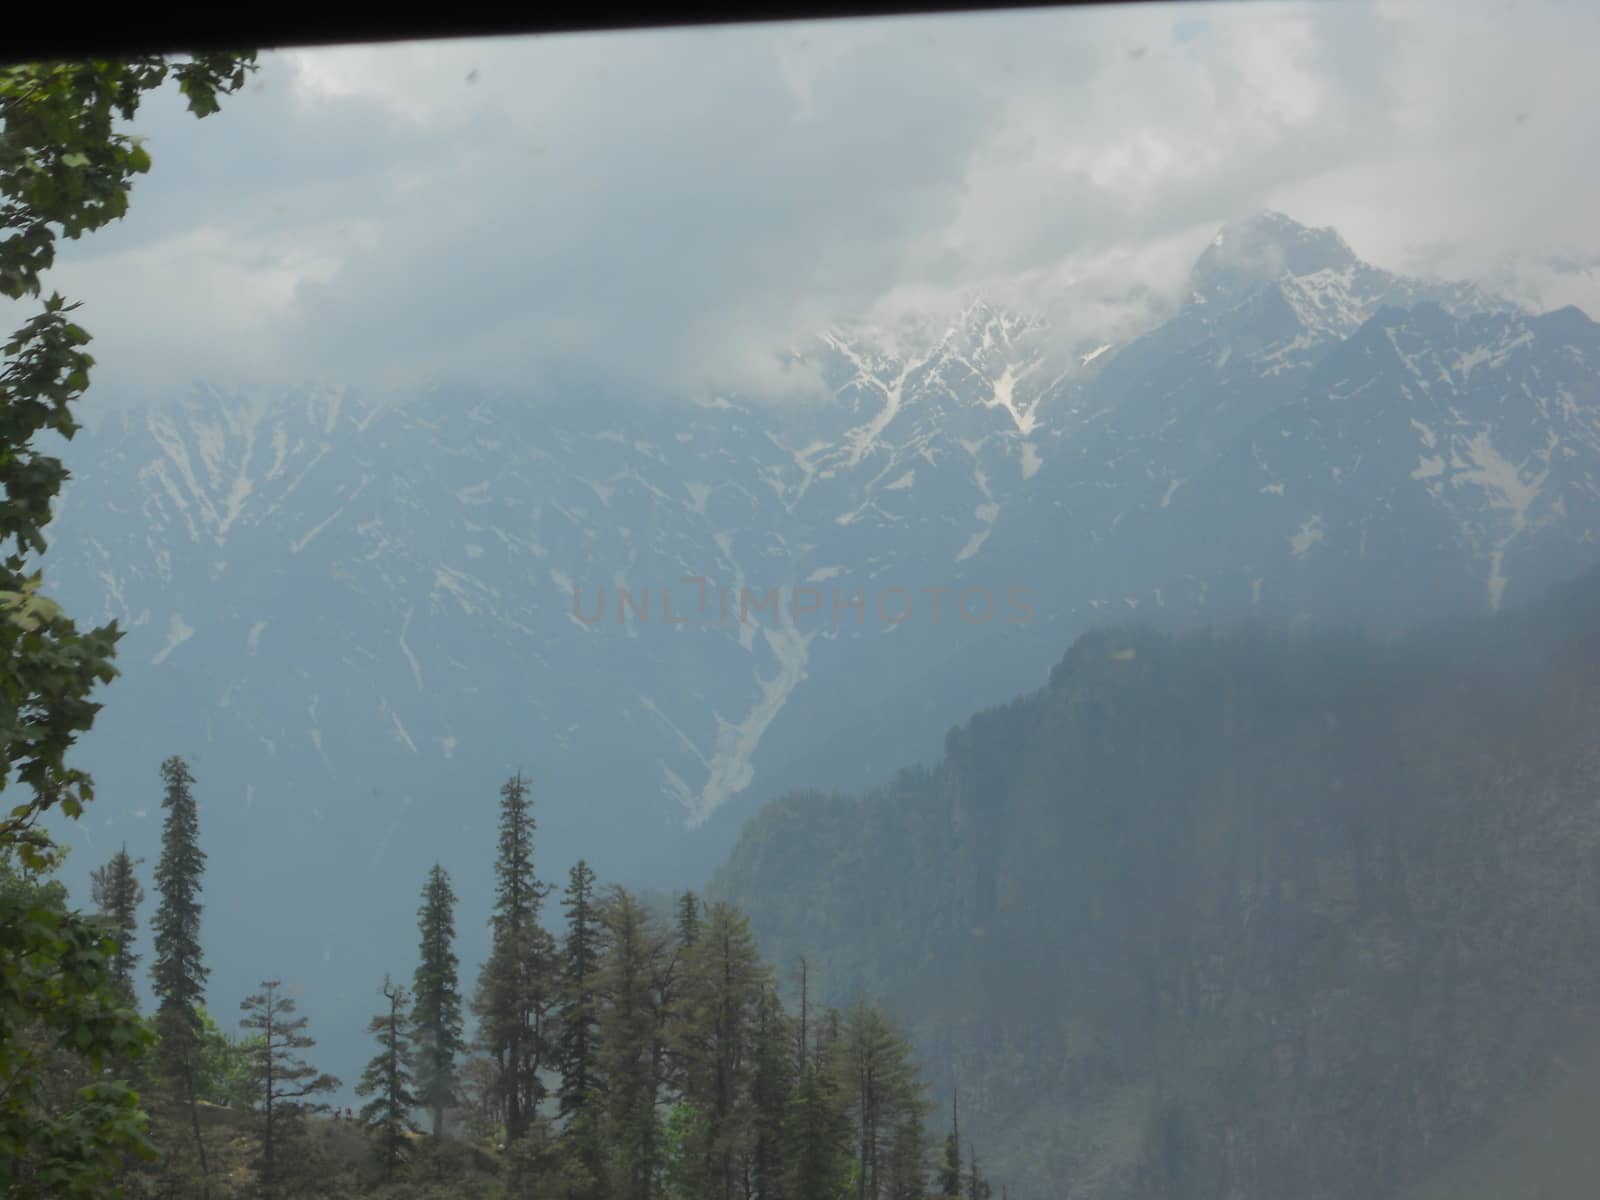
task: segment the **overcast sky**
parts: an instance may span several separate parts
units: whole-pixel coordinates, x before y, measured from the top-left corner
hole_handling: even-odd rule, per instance
[[[1069,334],[1125,326],[1173,290],[1218,223],[1265,206],[1341,231],[1360,255],[1388,268],[1480,280],[1547,307],[1574,302],[1600,317],[1598,6],[1591,3],[1181,5],[406,45],[268,54],[248,91],[197,123],[171,94],[152,99],[137,124],[155,158],[124,222],[67,249],[53,283],[83,300],[99,363],[94,400],[162,390],[200,377],[226,384],[320,379],[380,388],[460,376],[495,384],[585,373],[619,386],[680,393],[711,389],[780,393],[804,385],[778,367],[780,351],[833,320],[947,308],[976,292],[1046,310]]]

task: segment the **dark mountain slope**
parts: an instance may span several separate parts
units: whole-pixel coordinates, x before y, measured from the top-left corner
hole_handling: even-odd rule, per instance
[[[1553,1056],[1592,1024],[1600,989],[1600,570],[1522,610],[1382,642],[1344,633],[1292,634],[1267,628],[1168,637],[1132,628],[1081,637],[1038,693],[979,715],[950,734],[938,769],[909,772],[862,799],[795,795],[752,820],[714,887],[747,907],[767,954],[781,963],[809,953],[829,994],[874,993],[908,1017],[937,1074],[960,1088],[975,1134],[1002,1149],[994,1168],[1020,1195],[1381,1197],[1446,1165],[1547,1075]]]

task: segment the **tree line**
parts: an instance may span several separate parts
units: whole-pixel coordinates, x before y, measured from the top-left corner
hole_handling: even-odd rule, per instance
[[[267,979],[241,1003],[240,1034],[228,1037],[205,1007],[207,971],[200,931],[203,867],[193,774],[176,756],[161,764],[164,813],[153,922],[151,1054],[133,1047],[111,1069],[128,1075],[153,1116],[162,1149],[150,1163],[120,1169],[119,1183],[139,1195],[238,1195],[238,1173],[221,1167],[217,1148],[242,1131],[252,1143],[246,1193],[272,1200],[298,1195],[502,1196],[527,1200],[920,1200],[935,1196],[980,1200],[992,1194],[972,1147],[962,1143],[956,1109],[937,1154],[928,1128],[932,1109],[907,1039],[884,1013],[863,1002],[843,1009],[815,1004],[807,961],[798,963],[796,1003],[785,1005],[775,970],[761,959],[744,914],[686,891],[676,898],[670,919],[621,886],[602,887],[585,861],[572,866],[560,893],[535,870],[536,823],[529,782],[517,774],[500,788],[490,951],[469,990],[456,951],[457,900],[446,868],[435,863],[420,887],[417,960],[408,986],[391,974],[373,988],[383,1003],[368,1025],[375,1051],[355,1090],[366,1102],[346,1125],[360,1130],[364,1162],[352,1173],[311,1151],[311,1115],[332,1112],[326,1097],[342,1084],[307,1061],[316,1044],[282,981]],[[134,943],[143,890],[125,847],[94,873],[92,894],[106,938],[105,984],[124,1009],[136,1008]],[[208,1127],[222,1109],[236,1115],[220,1137]]]

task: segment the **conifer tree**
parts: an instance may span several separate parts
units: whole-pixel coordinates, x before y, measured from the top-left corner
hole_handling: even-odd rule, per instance
[[[378,1041],[379,1051],[369,1062],[356,1089],[358,1095],[373,1097],[360,1111],[360,1119],[376,1139],[379,1161],[385,1180],[390,1180],[403,1162],[409,1147],[408,1135],[416,1131],[409,1114],[417,1104],[406,1063],[405,1046],[409,998],[404,988],[394,984],[387,975],[381,991],[388,1003],[387,1009],[371,1018],[368,1030]]]
[[[886,1193],[890,1200],[926,1200],[928,1167],[926,1138],[921,1114],[914,1104],[901,1104],[893,1116],[892,1131],[889,1143],[885,1175]]]
[[[479,1044],[498,1064],[498,1081],[506,1115],[508,1145],[526,1133],[546,1090],[542,1072],[551,1065],[553,1042],[551,1023],[558,999],[554,941],[540,923],[541,906],[549,890],[534,874],[533,846],[536,824],[532,815],[527,782],[518,773],[502,787],[498,853],[495,867],[496,889],[491,953],[481,973],[473,1007],[479,1018]]]
[[[700,930],[700,902],[698,896],[690,889],[684,892],[677,901],[677,917],[676,924],[678,947],[685,949],[692,947],[698,939]]]
[[[798,1079],[790,1100],[785,1123],[788,1194],[799,1200],[844,1200],[849,1194],[851,1130],[833,1056],[836,1039],[828,1035],[834,1024],[831,1013],[818,1023],[815,1042],[803,1058]]]
[[[992,1193],[990,1185],[980,1174],[975,1146],[969,1144],[969,1156],[970,1164],[968,1178],[967,1200],[990,1200]]]
[[[952,1095],[951,1128],[946,1138],[944,1155],[939,1174],[939,1196],[959,1200],[962,1189],[962,1161],[960,1147],[959,1118],[959,1090]]]
[[[456,900],[448,874],[436,863],[427,877],[419,911],[419,962],[414,977],[414,996],[411,1015],[412,1054],[418,1105],[429,1111],[433,1138],[442,1136],[445,1110],[455,1103],[457,1088],[457,1058],[464,1048],[458,961],[454,948],[454,907]]]
[[[750,1102],[753,1113],[753,1135],[748,1174],[757,1196],[764,1200],[782,1200],[786,1196],[785,1125],[789,1098],[797,1079],[790,1038],[791,1022],[784,1012],[776,990],[770,986],[763,989],[757,1006],[753,1033],[754,1063],[750,1086]]]
[[[570,1200],[584,1193],[586,1183],[581,1170],[563,1151],[549,1118],[544,1113],[536,1113],[530,1120],[528,1130],[519,1138],[506,1146],[502,1160],[503,1200]]]
[[[597,1089],[598,1082],[595,1058],[595,1031],[598,1019],[597,994],[601,934],[594,896],[595,874],[582,860],[571,869],[561,904],[568,922],[561,952],[562,1003],[560,1013],[560,1043],[559,1061],[563,1076],[558,1098],[560,1116],[570,1119],[581,1113]]]
[[[594,896],[595,874],[583,860],[573,866],[561,904],[568,923],[561,950],[561,1001],[557,1055],[561,1076],[558,1094],[558,1113],[566,1121],[565,1137],[587,1186],[581,1190],[585,1196],[597,1185],[603,1170],[597,1107],[600,1089],[597,1036],[599,1017],[599,978],[602,930]]]
[[[759,957],[746,918],[729,904],[713,904],[695,940],[683,947],[671,1039],[683,1100],[700,1115],[702,1174],[697,1193],[705,1200],[732,1200],[738,1184],[737,1166],[748,1151],[752,1127],[749,1092],[756,1011],[763,991],[770,986],[769,972]]]
[[[797,1073],[805,1071],[809,1059],[808,1028],[810,1003],[809,990],[809,979],[810,971],[808,958],[802,956],[799,961],[800,993],[800,1005],[796,1033],[795,1065]]]
[[[200,1014],[208,974],[200,941],[201,881],[206,856],[198,845],[198,813],[192,790],[194,779],[182,757],[172,756],[163,762],[160,773],[164,783],[162,849],[154,880],[160,899],[153,923],[155,955],[151,976],[157,1003],[155,1027],[158,1038],[155,1061],[158,1074],[166,1080],[181,1104],[187,1106],[201,1169],[203,1192],[209,1192],[209,1169],[199,1121],[195,1087],[202,1037]]]
[[[600,1076],[605,1082],[604,1116],[611,1167],[608,1176],[609,1194],[617,1200],[653,1200],[660,1161],[661,1133],[658,1105],[663,1080],[666,1027],[673,984],[671,937],[636,898],[622,888],[610,889],[599,908],[607,941],[600,969],[600,992],[604,999],[598,1030]]]
[[[319,1071],[305,1062],[300,1053],[315,1046],[315,1040],[304,1032],[309,1018],[297,1015],[294,999],[282,993],[280,980],[263,980],[259,991],[241,1002],[241,1027],[251,1032],[251,1084],[262,1114],[260,1192],[263,1200],[272,1200],[276,1193],[285,1142],[297,1131],[299,1117],[307,1112],[327,1110],[327,1103],[305,1100],[311,1096],[337,1090],[341,1081]]]
[[[95,869],[91,876],[92,901],[111,929],[117,947],[110,964],[112,986],[128,1008],[138,1007],[132,975],[139,959],[133,948],[137,925],[137,910],[145,897],[134,871],[139,860],[130,860],[125,845],[102,867]]]
[[[917,1110],[922,1103],[906,1039],[877,1010],[860,1003],[846,1017],[839,1046],[838,1068],[847,1091],[856,1132],[859,1198],[882,1196],[888,1176],[888,1162],[895,1133],[908,1110]]]
[[[494,1143],[503,1136],[504,1116],[498,1084],[498,1069],[494,1060],[482,1055],[473,1055],[463,1059],[458,1066],[457,1080],[462,1132],[474,1141],[481,1143]]]

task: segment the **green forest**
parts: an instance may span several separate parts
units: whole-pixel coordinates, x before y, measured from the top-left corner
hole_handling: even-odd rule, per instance
[[[130,1197],[361,1196],[772,1200],[776,1198],[991,1196],[991,1187],[954,1111],[940,1148],[930,1134],[931,1109],[906,1039],[885,1014],[863,1002],[843,1010],[812,1004],[806,961],[797,964],[798,1003],[785,1008],[776,971],[759,957],[746,920],[734,907],[684,892],[665,916],[622,887],[601,887],[585,862],[572,867],[560,892],[534,872],[535,823],[529,782],[514,776],[501,788],[491,955],[466,987],[454,947],[458,915],[449,873],[436,864],[420,887],[417,961],[408,978],[373,980],[372,1057],[356,1087],[361,1109],[333,1109],[326,1099],[342,1082],[316,1069],[316,1040],[290,986],[270,977],[237,1004],[238,1017],[208,1008],[201,920],[205,862],[191,770],[176,756],[162,763],[163,849],[153,872],[153,1014],[137,1013],[133,945],[145,896],[139,864],[121,850],[93,873],[94,914],[86,919],[51,873],[5,864],[4,900],[41,944],[72,937],[56,969],[9,980],[8,998],[32,1002],[32,1018],[7,1022],[8,1070],[31,1085],[26,1105],[11,1109],[1,1175],[11,1195],[101,1194],[114,1186]]]

